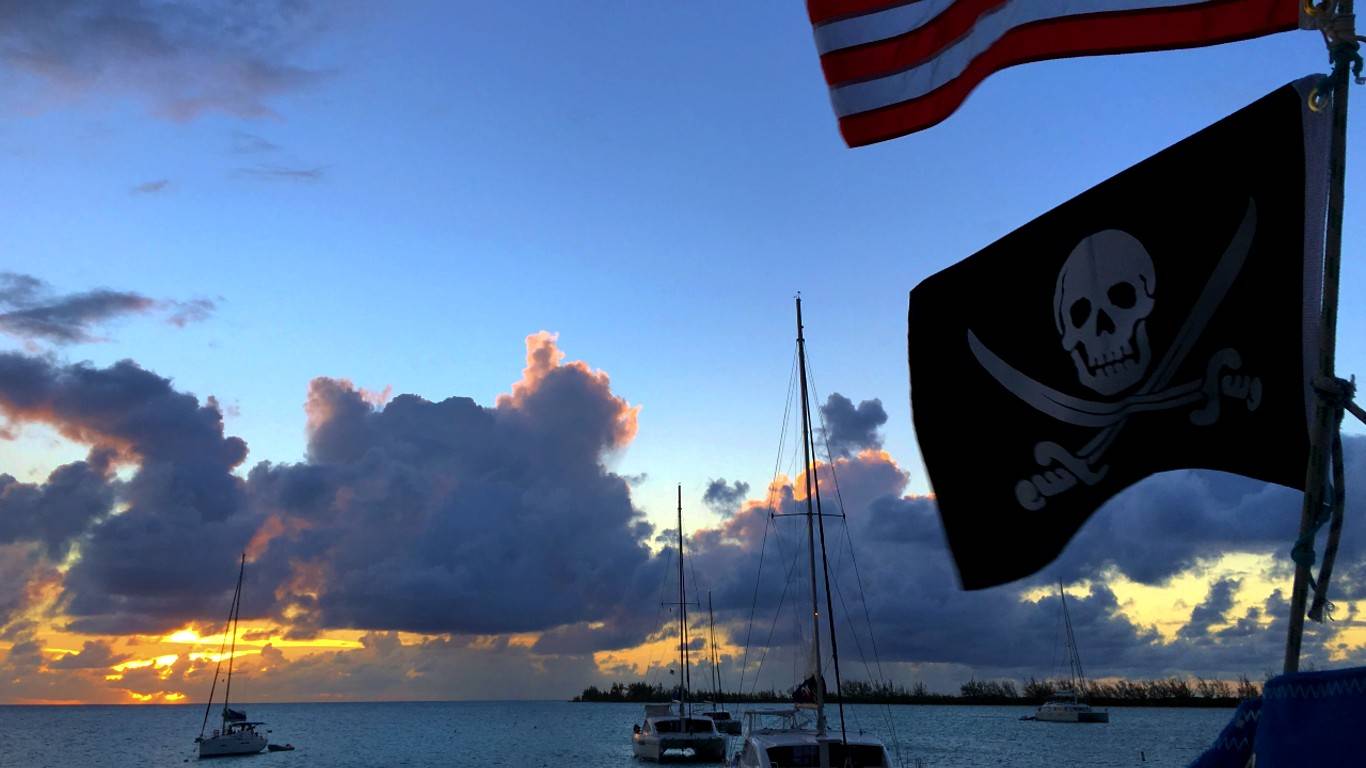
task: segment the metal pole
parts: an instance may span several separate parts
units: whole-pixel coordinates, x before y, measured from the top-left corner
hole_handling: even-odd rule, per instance
[[[1335,376],[1335,348],[1344,200],[1344,190],[1350,62],[1333,51],[1334,67],[1332,74],[1332,122],[1324,263],[1318,375],[1330,379]],[[1311,445],[1299,532],[1301,539],[1312,534],[1324,505],[1325,482],[1334,425],[1332,409],[1320,398],[1316,400],[1310,436]],[[1297,561],[1291,597],[1291,610],[1283,670],[1286,674],[1298,672],[1311,564]],[[1353,14],[1353,0],[1340,0],[1336,10],[1339,17]]]

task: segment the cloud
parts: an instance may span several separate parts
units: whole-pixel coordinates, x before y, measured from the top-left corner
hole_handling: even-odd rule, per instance
[[[231,151],[235,154],[258,154],[274,152],[280,149],[278,145],[258,135],[243,131],[233,131],[231,135]]]
[[[299,167],[265,166],[259,166],[239,168],[236,172],[240,177],[263,181],[279,181],[303,183],[311,183],[321,181],[325,174],[325,167]]]
[[[44,97],[76,98],[96,93],[131,97],[146,104],[152,114],[175,120],[189,120],[208,112],[219,112],[252,119],[276,114],[271,102],[282,95],[314,85],[326,77],[326,72],[299,62],[323,28],[324,13],[296,0],[254,0],[250,2],[159,2],[155,0],[96,0],[92,2],[21,0],[0,5],[0,64]]]
[[[308,462],[294,465],[258,465],[248,476],[253,505],[280,518],[280,533],[263,546],[260,562],[292,569],[277,578],[298,588],[283,591],[311,626],[486,634],[534,631],[572,623],[600,621],[657,585],[645,541],[650,529],[632,505],[626,480],[604,469],[603,456],[626,445],[636,432],[636,409],[612,392],[606,374],[577,362],[565,363],[553,335],[541,332],[527,338],[527,366],[522,379],[490,409],[462,396],[435,402],[404,394],[378,406],[347,381],[319,377],[310,384]]]
[[[736,480],[733,484],[728,484],[724,478],[710,480],[704,493],[703,502],[715,513],[722,516],[730,516],[737,510],[749,492],[750,487],[748,483]]]
[[[836,456],[849,456],[862,450],[880,448],[882,444],[879,428],[886,423],[888,417],[879,399],[861,401],[856,408],[848,398],[838,393],[832,393],[820,408],[823,435],[830,451]]]
[[[102,341],[94,332],[97,326],[122,317],[160,311],[168,312],[167,321],[179,327],[209,318],[215,307],[214,301],[197,299],[186,302],[170,300],[160,301],[132,292],[102,289],[70,294],[56,294],[47,283],[33,276],[0,271],[0,331],[25,340],[63,344]]]
[[[112,455],[107,450],[97,449],[91,452],[90,460],[71,463],[55,469],[43,484],[21,483],[8,474],[0,474],[0,545],[28,540],[42,544],[49,559],[56,563],[64,559],[73,540],[87,529],[89,524],[112,511],[115,496],[109,475]]]
[[[102,641],[97,640],[93,641],[88,640],[83,643],[82,649],[78,652],[65,654],[55,660],[48,662],[47,666],[52,669],[103,669],[119,663],[129,658],[126,654],[114,654],[109,645]]]
[[[52,536],[75,529],[80,520],[92,521],[80,534],[81,554],[63,579],[61,603],[75,630],[97,632],[162,631],[201,617],[228,587],[226,576],[260,523],[246,506],[243,484],[233,471],[246,457],[246,443],[223,434],[222,416],[214,403],[202,404],[194,396],[176,391],[168,381],[127,360],[103,369],[84,364],[61,365],[50,359],[0,352],[0,412],[13,421],[47,423],[69,439],[94,447],[90,461],[58,469],[41,488],[21,488],[13,510],[30,508],[45,512],[43,522],[31,524],[29,537],[54,550]],[[127,481],[118,481],[103,474],[111,455],[138,467]],[[124,509],[119,514],[99,515],[99,507],[113,495]],[[52,509],[63,513],[47,520]]]
[[[159,179],[141,183],[136,185],[130,189],[130,194],[137,195],[146,195],[155,194],[160,192],[167,188],[170,183],[168,179]]]

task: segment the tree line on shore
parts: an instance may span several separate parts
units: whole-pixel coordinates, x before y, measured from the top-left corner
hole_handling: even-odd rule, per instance
[[[1206,707],[1233,707],[1244,699],[1258,697],[1261,688],[1244,675],[1235,683],[1223,680],[1175,676],[1148,680],[1087,681],[1078,692],[1092,705],[1103,706]],[[1017,705],[1038,704],[1060,691],[1072,689],[1068,680],[1031,679],[1018,686],[1011,680],[971,680],[963,684],[957,694],[931,692],[921,681],[908,688],[899,684],[846,681],[843,686],[843,701],[847,703]],[[628,683],[615,682],[604,690],[592,685],[574,698],[574,702],[664,702],[678,698],[678,690],[659,683],[634,682]],[[693,691],[693,701],[715,701],[721,703],[774,703],[792,701],[792,693],[770,690],[736,694]]]

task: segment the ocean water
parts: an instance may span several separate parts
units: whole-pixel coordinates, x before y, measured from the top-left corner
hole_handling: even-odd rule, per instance
[[[631,727],[643,715],[640,705],[554,702],[445,702],[425,703],[245,704],[252,719],[266,721],[272,743],[294,743],[296,751],[223,759],[212,764],[269,768],[405,766],[517,766],[521,768],[632,768],[638,764],[631,751]],[[903,765],[912,768],[1111,766],[1184,766],[1208,746],[1230,717],[1232,709],[1112,709],[1110,724],[1066,725],[1018,720],[1030,707],[915,706],[858,706],[846,707],[848,727],[880,734],[892,748],[891,731],[895,729]],[[0,764],[3,768],[173,766],[196,762],[194,744],[204,713],[203,706],[144,706],[0,707]]]

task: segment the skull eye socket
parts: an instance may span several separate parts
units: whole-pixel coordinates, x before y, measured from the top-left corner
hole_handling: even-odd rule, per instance
[[[1126,282],[1120,282],[1111,286],[1107,292],[1107,297],[1113,306],[1122,309],[1129,309],[1135,306],[1136,302],[1136,291],[1132,283]]]
[[[1074,328],[1080,328],[1089,318],[1091,314],[1091,303],[1086,298],[1081,298],[1072,304],[1069,310],[1069,316]]]

